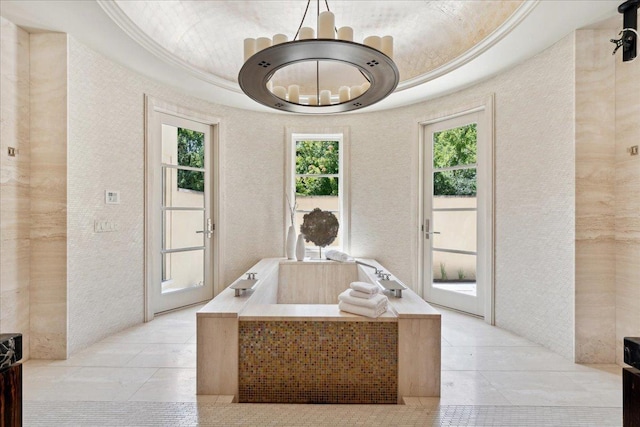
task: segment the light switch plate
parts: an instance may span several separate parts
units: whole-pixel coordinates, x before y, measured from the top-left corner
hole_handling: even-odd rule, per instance
[[[106,190],[105,193],[105,203],[108,204],[119,204],[120,202],[120,191]]]

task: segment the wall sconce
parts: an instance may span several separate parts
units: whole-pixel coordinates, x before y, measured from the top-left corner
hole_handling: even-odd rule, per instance
[[[618,7],[618,12],[623,14],[623,29],[619,34],[621,39],[611,39],[610,41],[616,45],[613,54],[621,47],[623,48],[623,62],[631,61],[637,57],[637,43],[638,39],[637,22],[637,11],[640,6],[640,0],[627,0]]]

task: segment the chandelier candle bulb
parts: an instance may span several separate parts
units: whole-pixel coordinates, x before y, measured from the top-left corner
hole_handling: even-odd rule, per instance
[[[361,86],[352,86],[350,89],[350,93],[351,99],[354,99],[358,97],[362,94],[362,90]]]
[[[320,91],[320,105],[331,105],[331,94],[330,90],[324,90]]]
[[[339,102],[341,103],[349,101],[350,97],[350,92],[349,87],[345,86],[341,86],[339,89]]]
[[[273,40],[272,45],[275,45],[288,42],[288,38],[286,35],[282,34],[275,34],[272,39]]]
[[[381,38],[378,36],[369,36],[364,39],[364,45],[371,47],[379,51],[381,50]]]
[[[287,93],[285,88],[281,86],[274,86],[273,89],[272,93],[276,96],[284,100],[285,98],[286,100],[286,93]]]
[[[245,39],[244,40],[244,60],[247,61],[250,57],[254,55],[256,51],[256,40],[253,38],[247,38]]]
[[[299,40],[303,40],[314,39],[314,32],[313,28],[307,27],[301,27],[299,33]]]
[[[348,41],[353,41],[353,28],[346,26],[338,29],[337,39]]]
[[[266,37],[260,37],[256,39],[256,53],[265,49],[269,47],[271,47],[271,39]]]
[[[325,11],[320,13],[318,17],[318,39],[335,39],[335,18],[333,13],[329,11]]]
[[[299,99],[299,85],[290,85],[288,88],[288,101],[294,103],[298,104],[300,102]]]
[[[393,59],[393,37],[391,36],[383,36],[381,40],[381,49],[382,53],[383,53],[390,58]]]
[[[315,95],[312,95],[308,96],[308,105],[312,105],[314,106],[318,105],[317,98]]]

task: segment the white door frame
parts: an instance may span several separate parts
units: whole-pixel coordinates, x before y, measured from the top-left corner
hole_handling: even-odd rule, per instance
[[[494,171],[495,167],[494,156],[494,99],[493,94],[483,99],[458,108],[445,111],[417,120],[418,144],[418,185],[417,206],[418,210],[416,227],[418,235],[416,252],[417,256],[416,260],[418,287],[423,299],[425,295],[424,281],[426,273],[424,265],[425,243],[424,233],[422,229],[425,218],[424,204],[425,158],[424,148],[426,143],[424,130],[425,126],[476,112],[482,112],[478,126],[479,137],[483,138],[487,143],[478,147],[478,156],[482,155],[488,163],[481,172],[480,167],[477,172],[486,183],[486,192],[483,197],[483,202],[478,196],[478,213],[482,209],[484,213],[482,223],[479,214],[478,227],[483,227],[486,233],[483,247],[478,246],[478,274],[482,274],[485,285],[484,292],[484,320],[491,325],[495,324],[494,299],[495,290],[494,275],[494,264],[495,260],[494,237],[494,198],[495,188]],[[478,245],[482,244],[479,240]]]
[[[145,221],[145,240],[144,297],[144,322],[152,321],[154,317],[154,307],[153,303],[154,287],[160,285],[154,281],[152,272],[159,267],[154,260],[152,244],[152,235],[155,225],[154,219],[157,214],[157,207],[153,201],[151,196],[156,189],[154,184],[160,169],[151,164],[154,160],[152,144],[161,138],[160,129],[154,126],[159,112],[211,126],[210,156],[211,180],[211,197],[212,207],[211,216],[215,229],[211,240],[211,248],[212,258],[211,262],[214,297],[222,290],[224,273],[220,267],[224,265],[221,245],[224,227],[221,221],[222,215],[221,196],[220,192],[222,171],[221,151],[219,142],[220,128],[220,119],[214,116],[145,95]]]

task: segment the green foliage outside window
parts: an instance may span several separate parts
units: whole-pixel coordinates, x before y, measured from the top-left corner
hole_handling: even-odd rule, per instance
[[[296,144],[296,174],[311,174],[316,175],[339,174],[339,145],[338,141],[298,141]],[[300,196],[337,196],[339,185],[337,177],[296,177],[296,194]]]
[[[178,165],[200,168],[204,168],[204,133],[182,128],[178,128]],[[204,191],[204,172],[197,171],[183,170],[179,169],[177,174],[178,180],[178,188],[202,192]]]
[[[477,126],[475,123],[469,125],[434,133],[434,143],[433,164],[434,168],[442,168],[463,165],[475,165],[477,149]],[[453,195],[476,196],[476,169],[474,168],[438,172],[434,173],[434,195]]]

